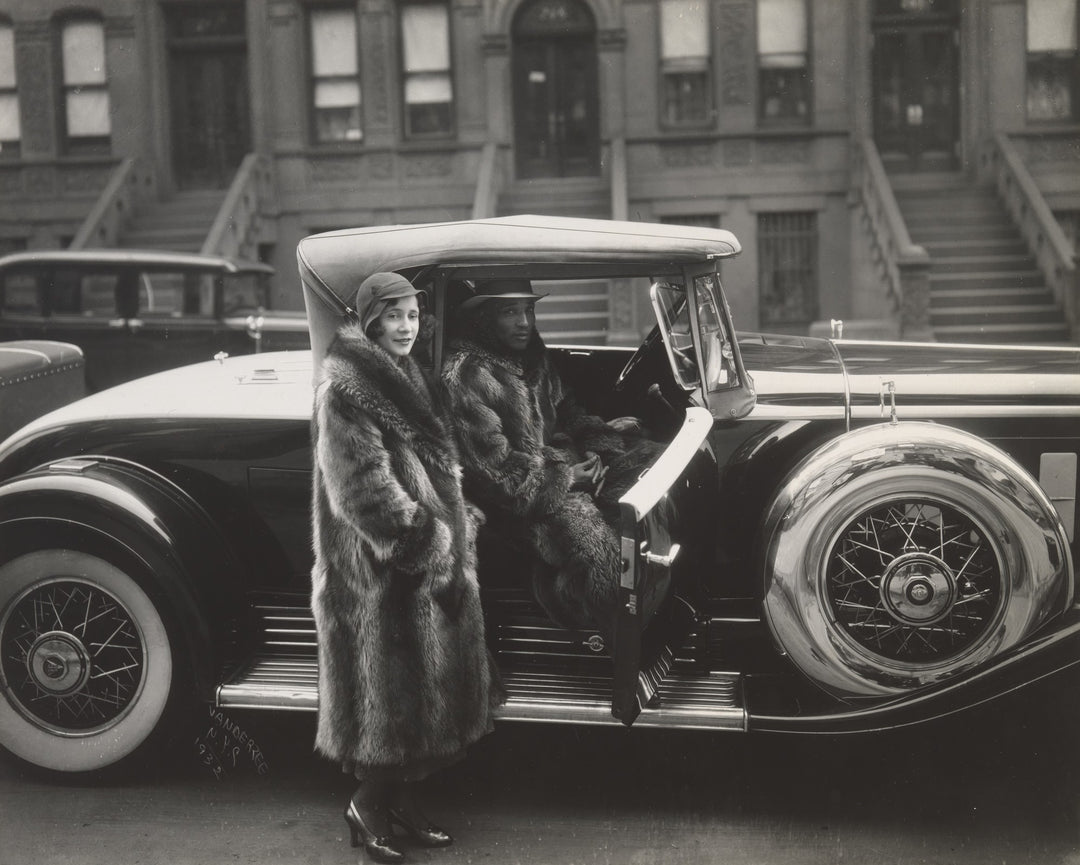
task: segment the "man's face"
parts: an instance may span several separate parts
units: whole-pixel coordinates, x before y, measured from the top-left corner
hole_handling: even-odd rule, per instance
[[[491,301],[495,306],[494,317],[494,330],[496,338],[501,345],[513,352],[524,352],[527,346],[535,324],[535,301],[526,299],[499,299]]]

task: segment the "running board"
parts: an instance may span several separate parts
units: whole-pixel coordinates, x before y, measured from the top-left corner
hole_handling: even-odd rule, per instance
[[[496,711],[497,720],[623,726],[611,713],[611,681],[608,677],[522,670],[502,672],[507,701]],[[711,730],[745,731],[748,726],[740,674],[723,672],[704,673],[690,672],[676,668],[662,678],[653,698],[635,721],[634,726]],[[317,662],[312,658],[264,658],[255,660],[218,689],[217,705],[227,708],[316,711],[318,703]]]

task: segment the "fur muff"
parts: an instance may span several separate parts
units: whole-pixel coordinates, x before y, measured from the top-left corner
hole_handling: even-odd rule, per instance
[[[475,565],[475,537],[482,515],[462,498],[460,460],[438,391],[411,357],[395,360],[364,335],[357,324],[343,327],[328,352],[316,392],[313,431],[315,462],[313,508],[315,562],[312,575],[312,606],[318,635],[319,697],[316,749],[329,758],[368,767],[397,769],[454,756],[492,729],[492,710],[501,697],[493,662],[486,647]]]
[[[523,359],[496,352],[475,341],[459,339],[446,359],[442,375],[452,409],[468,496],[529,545],[548,567],[534,578],[534,594],[551,617],[565,627],[598,628],[607,635],[612,633],[617,599],[620,554],[618,538],[587,493],[571,491],[574,450],[597,450],[603,457],[621,446],[621,437],[598,418],[586,414],[570,399],[546,353],[540,353],[528,369]]]

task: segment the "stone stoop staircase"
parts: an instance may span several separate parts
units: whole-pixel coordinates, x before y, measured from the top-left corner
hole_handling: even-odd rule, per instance
[[[149,206],[135,216],[127,230],[120,238],[118,245],[127,248],[140,248],[184,252],[199,252],[223,202],[225,190],[198,190],[178,192]]]
[[[925,248],[930,257],[930,318],[936,339],[942,342],[985,343],[1069,343],[1069,330],[1061,307],[1054,298],[1016,226],[991,187],[978,186],[958,172],[891,176],[895,196],[913,242]]]
[[[549,296],[537,309],[538,328],[549,343],[602,344],[606,341],[610,317],[610,299],[609,286],[606,280],[585,280],[546,284],[544,290]],[[608,181],[600,177],[573,177],[569,178],[540,178],[516,181],[500,195],[496,209],[500,216],[530,214],[604,219],[611,217],[611,193]]]

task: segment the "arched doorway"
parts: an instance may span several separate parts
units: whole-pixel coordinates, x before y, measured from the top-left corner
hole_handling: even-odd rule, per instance
[[[596,175],[599,171],[599,137],[596,23],[590,9],[581,0],[527,0],[516,13],[512,28],[512,63],[516,165],[518,177],[556,177]]]
[[[874,135],[885,167],[900,170],[936,170],[953,168],[958,160],[957,146],[959,131],[959,12],[956,0],[876,0],[874,7],[873,38]]]
[[[244,156],[251,150],[245,12],[244,2],[194,0],[165,4],[165,12],[173,159],[176,186],[181,189],[204,188],[222,188],[228,185]]]

